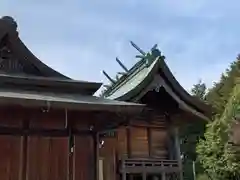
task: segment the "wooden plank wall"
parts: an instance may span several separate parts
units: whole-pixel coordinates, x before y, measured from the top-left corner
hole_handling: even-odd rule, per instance
[[[21,137],[18,137],[1,135],[0,138],[0,162],[0,179],[3,180],[18,180],[19,178],[20,173],[20,169],[19,167],[21,166],[20,161],[20,155],[21,141]]]
[[[126,128],[127,127],[122,127],[117,130],[117,136],[116,140],[118,145],[118,155],[121,159],[121,157],[144,158],[152,157],[166,159],[168,155],[167,148],[168,144],[167,142],[169,139],[168,129],[167,125],[166,120],[163,116],[157,116],[150,122],[139,121],[137,120],[131,121],[131,123],[130,127]]]
[[[129,136],[130,144],[130,156],[133,157],[147,157],[149,156],[148,135],[148,131],[146,127],[131,127],[130,129],[129,127],[130,133],[130,138]]]
[[[1,135],[0,136],[0,179],[3,180],[9,180],[9,179],[13,180],[17,180],[21,179],[21,170],[22,166],[21,157],[21,148],[22,138],[21,136]],[[22,123],[20,120],[20,122],[16,120],[14,115],[18,115],[17,114],[4,111],[1,111],[0,126],[2,127],[6,127],[15,128],[22,127]]]
[[[76,180],[90,180],[94,179],[94,175],[92,171],[94,166],[94,162],[93,164],[94,159],[93,154],[94,154],[93,149],[93,140],[91,136],[85,137],[75,136],[75,140],[74,157],[73,171],[74,177],[73,179]]]
[[[36,180],[34,179],[42,180],[51,179],[66,180],[68,175],[67,173],[68,171],[68,139],[65,137],[29,137],[28,143],[27,162],[27,179],[30,180]]]
[[[168,137],[167,136],[167,131],[162,129],[152,129],[150,130],[151,146],[151,156],[154,157],[165,159],[167,156],[167,143],[166,141]]]
[[[169,142],[168,144],[170,134],[170,130],[167,124],[168,124],[166,117],[163,115],[156,115],[152,121],[151,124],[152,124],[152,128],[150,128],[150,132],[149,132],[151,140],[151,157],[155,157],[165,159],[167,159],[168,155],[168,148]]]
[[[63,180],[67,179],[68,173],[67,175],[68,169],[68,137],[53,137],[33,136],[29,136],[27,144],[27,176],[26,174],[28,180],[33,180],[37,179],[41,180],[50,179],[56,179]],[[65,129],[65,123],[64,116],[60,116],[55,118],[55,116],[51,118],[45,115],[48,113],[42,113],[36,117],[31,119],[29,123],[29,128],[42,129]]]
[[[117,144],[117,154],[119,154],[119,156],[126,156],[128,155],[128,151],[127,136],[127,131],[126,127],[120,127],[117,131],[117,140],[116,138]]]
[[[74,135],[74,143],[75,141],[74,150],[71,156],[70,156],[71,152],[69,146],[69,136],[65,136],[31,135],[23,135],[17,134],[5,135],[0,131],[0,179],[3,180],[48,180],[90,180],[94,179],[94,173],[93,171],[94,163],[93,135],[86,135],[82,136],[78,135]],[[29,123],[29,128],[42,129],[56,129],[60,130],[65,128],[65,123],[64,116],[59,116],[53,117],[46,115],[36,114],[32,114],[31,120]],[[2,112],[0,119],[0,127],[13,127],[18,128],[23,131],[24,121],[26,119],[26,115],[16,114],[18,113],[6,113]],[[69,157],[74,158],[71,162]]]

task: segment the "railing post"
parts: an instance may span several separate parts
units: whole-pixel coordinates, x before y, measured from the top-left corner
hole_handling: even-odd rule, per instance
[[[147,179],[147,175],[146,172],[143,172],[142,177],[143,180],[146,180]]]
[[[161,176],[161,180],[166,180],[166,174],[163,161],[161,161],[161,165],[162,171]]]
[[[122,160],[121,165],[122,163],[121,167],[122,166],[121,170],[122,168],[122,180],[126,180],[126,173],[125,164],[125,160],[123,157]]]

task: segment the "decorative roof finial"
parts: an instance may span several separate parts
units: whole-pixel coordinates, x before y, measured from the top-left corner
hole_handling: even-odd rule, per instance
[[[154,58],[160,57],[161,56],[161,52],[160,51],[157,47],[157,44],[155,44],[151,49],[151,54],[153,57]]]
[[[140,51],[142,55],[136,55],[136,58],[140,58],[141,60],[145,60],[146,64],[149,66],[156,58],[161,57],[162,60],[163,58],[163,61],[165,57],[163,56],[161,56],[161,52],[160,51],[157,47],[157,44],[154,45],[149,52],[146,53],[144,52],[133,43],[131,42],[132,45],[137,49],[138,49],[139,53]]]
[[[152,52],[154,50],[158,48],[156,47],[159,45],[155,44],[151,49]]]
[[[15,19],[10,16],[3,16],[1,19],[3,20],[11,26],[16,30],[17,28],[17,24],[15,20],[13,20]]]

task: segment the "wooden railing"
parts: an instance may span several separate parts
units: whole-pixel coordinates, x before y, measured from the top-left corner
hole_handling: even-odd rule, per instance
[[[177,160],[167,160],[150,158],[148,159],[131,158],[127,159],[122,159],[121,161],[120,168],[120,172],[125,173],[144,173],[142,172],[149,173],[159,173],[164,172],[168,173],[173,172],[179,172],[180,170],[179,165]]]

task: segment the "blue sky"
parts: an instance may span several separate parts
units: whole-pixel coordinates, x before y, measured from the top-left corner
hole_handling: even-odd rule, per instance
[[[90,0],[86,1],[78,0],[43,0],[39,1],[33,0],[0,0],[0,16],[8,15],[12,16],[16,19],[21,38],[30,50],[45,63],[57,70],[75,79],[83,80],[107,82],[106,78],[101,74],[101,70],[106,70],[110,75],[115,76],[116,72],[122,70],[115,61],[115,57],[118,56],[128,68],[138,60],[133,57],[139,53],[129,45],[129,40],[133,41],[143,49],[148,51],[156,42],[166,58],[167,63],[179,82],[187,89],[190,89],[192,85],[201,79],[211,86],[212,82],[218,80],[220,74],[235,58],[240,51],[240,1],[236,0],[225,1],[221,0],[153,0],[149,1],[139,0],[123,0],[119,1],[109,0]]]

